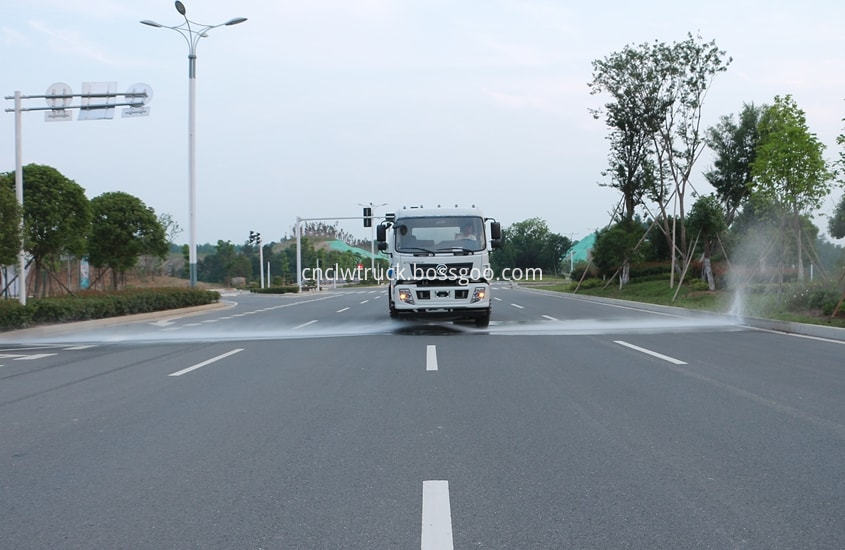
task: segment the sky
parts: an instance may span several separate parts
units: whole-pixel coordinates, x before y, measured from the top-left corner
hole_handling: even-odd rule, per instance
[[[607,160],[606,127],[588,113],[607,99],[589,94],[591,62],[635,42],[683,40],[689,31],[714,41],[734,59],[727,72],[716,76],[703,108],[703,125],[710,126],[745,103],[767,104],[777,95],[792,94],[806,114],[809,127],[827,147],[825,157],[835,159],[845,111],[845,2],[565,2],[518,0],[458,1],[324,0],[318,1],[186,0],[188,18],[210,25],[245,16],[246,23],[211,30],[197,48],[197,242],[246,241],[250,230],[260,232],[266,242],[291,233],[295,218],[360,216],[360,203],[387,204],[377,214],[411,205],[475,205],[505,226],[534,216],[545,219],[553,231],[577,239],[607,223],[619,193],[600,185]],[[142,82],[154,89],[148,117],[89,121],[45,122],[43,112],[23,113],[23,163],[51,164],[83,187],[89,199],[109,190],[135,194],[158,213],[170,213],[185,230],[175,240],[188,241],[188,104],[187,45],[176,32],[138,24],[143,18],[174,26],[182,20],[171,1],[83,0],[0,2],[0,95],[43,94],[52,83],[65,82],[78,94],[84,82],[117,82],[118,92]],[[14,171],[14,116],[3,111],[0,121],[0,171]],[[711,192],[703,176],[714,160],[708,150],[694,169],[693,184],[700,193]],[[837,188],[814,221],[823,228],[842,192]],[[358,220],[340,225],[362,239],[371,236]],[[25,101],[25,106],[44,106],[41,99]]]

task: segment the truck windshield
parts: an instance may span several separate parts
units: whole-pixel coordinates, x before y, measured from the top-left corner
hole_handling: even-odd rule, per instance
[[[419,217],[401,218],[395,223],[396,250],[400,252],[415,252],[421,249],[439,252],[450,252],[455,251],[464,253],[481,251],[485,249],[486,245],[483,221],[481,217],[467,216],[439,216],[435,217]]]

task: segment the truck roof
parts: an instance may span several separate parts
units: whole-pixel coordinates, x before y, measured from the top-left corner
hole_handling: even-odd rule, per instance
[[[485,217],[479,208],[466,208],[442,207],[440,208],[405,208],[394,211],[397,219],[411,217],[434,217],[457,216],[463,217],[468,216]]]

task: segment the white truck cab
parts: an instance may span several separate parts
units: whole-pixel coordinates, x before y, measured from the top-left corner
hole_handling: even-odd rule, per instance
[[[501,231],[499,223],[486,217],[476,208],[444,208],[430,209],[410,207],[386,216],[386,220],[377,227],[378,248],[390,256],[389,283],[389,312],[391,317],[434,318],[453,320],[471,319],[480,327],[488,327],[491,311],[490,283],[493,278],[488,253],[501,244]]]

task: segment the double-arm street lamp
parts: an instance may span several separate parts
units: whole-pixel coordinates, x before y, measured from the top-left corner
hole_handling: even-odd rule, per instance
[[[154,21],[146,20],[141,21],[142,24],[158,28],[164,28],[176,31],[187,41],[189,52],[188,56],[189,100],[188,127],[189,183],[189,226],[190,244],[189,248],[190,282],[191,286],[195,286],[197,281],[196,224],[196,209],[195,152],[195,98],[196,76],[196,49],[200,38],[206,37],[208,32],[216,27],[236,25],[248,19],[240,17],[232,19],[226,22],[213,25],[208,25],[189,20],[186,15],[186,8],[182,2],[176,0],[175,8],[184,19],[183,23],[173,26],[162,25]]]

